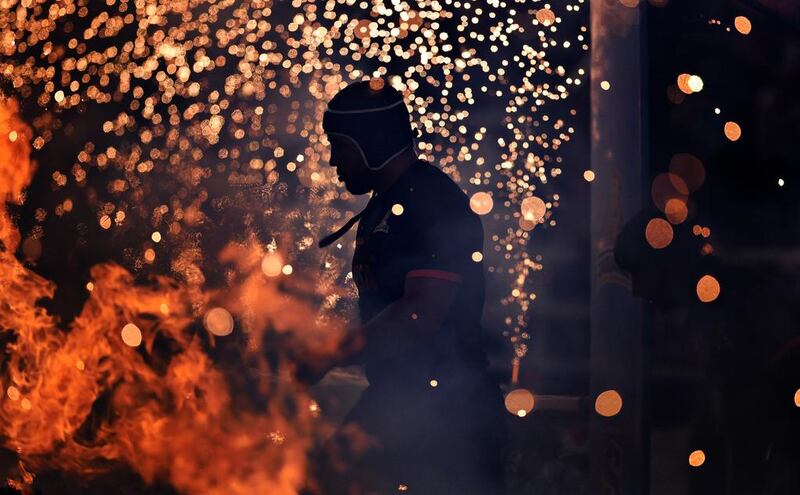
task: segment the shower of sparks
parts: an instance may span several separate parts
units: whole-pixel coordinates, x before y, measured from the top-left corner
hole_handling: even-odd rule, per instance
[[[495,255],[488,269],[509,283],[504,299],[506,333],[514,343],[518,357],[525,355],[525,313],[535,296],[530,289],[531,274],[542,266],[526,252],[531,230],[538,224],[556,225],[551,213],[559,198],[542,187],[561,173],[560,149],[575,131],[567,122],[573,115],[549,115],[547,105],[567,99],[572,88],[584,82],[584,68],[555,66],[548,60],[548,51],[588,50],[586,28],[561,36],[562,16],[577,16],[585,1],[555,6],[543,2],[497,1],[475,3],[445,0],[414,2],[295,1],[283,4],[260,0],[241,2],[123,0],[58,2],[2,0],[0,72],[22,99],[39,103],[33,146],[40,150],[59,133],[72,136],[83,113],[103,114],[87,137],[71,163],[61,163],[52,173],[54,188],[69,196],[52,214],[66,216],[75,202],[88,201],[101,228],[117,235],[134,228],[138,243],[122,247],[132,269],[168,270],[193,284],[202,285],[213,253],[203,251],[199,238],[227,215],[242,218],[240,229],[273,241],[283,260],[306,259],[305,270],[316,270],[312,242],[341,221],[341,210],[355,205],[327,167],[327,143],[320,124],[326,101],[351,80],[387,75],[389,83],[404,93],[417,127],[422,131],[418,152],[444,169],[471,194],[486,194],[497,206],[487,226]],[[324,293],[335,283],[353,281],[346,273],[351,245],[323,257],[321,264],[329,271],[317,288]],[[534,197],[544,208],[533,221],[519,206]],[[91,175],[106,172],[105,191],[87,188]],[[136,228],[149,222],[147,232]],[[41,209],[41,220],[51,213]]]

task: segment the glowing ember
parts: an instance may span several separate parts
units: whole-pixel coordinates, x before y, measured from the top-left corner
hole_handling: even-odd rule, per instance
[[[717,279],[711,275],[705,275],[697,281],[696,292],[698,297],[702,302],[707,303],[712,302],[718,298],[720,293],[720,285]]]
[[[223,336],[230,335],[233,331],[234,325],[234,321],[230,313],[225,309],[220,307],[216,307],[207,312],[204,318],[204,324],[206,329],[211,333],[218,336]]]
[[[616,415],[621,411],[623,403],[621,395],[616,390],[607,390],[598,395],[595,402],[595,411],[600,415],[606,417],[612,417]]]
[[[645,234],[646,239],[650,246],[656,249],[662,249],[668,246],[672,242],[673,236],[673,229],[669,222],[660,218],[653,218],[647,223]]]
[[[696,450],[691,452],[689,456],[689,465],[693,467],[699,467],[703,465],[706,460],[706,454],[701,450]]]

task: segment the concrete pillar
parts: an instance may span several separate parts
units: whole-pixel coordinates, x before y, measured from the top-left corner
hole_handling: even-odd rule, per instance
[[[645,4],[631,7],[633,0],[591,0],[591,166],[596,175],[591,187],[591,247],[590,356],[591,379],[590,460],[592,493],[607,494],[642,495],[648,493],[648,445],[643,412],[644,386],[643,360],[644,350],[643,308],[640,300],[631,294],[627,277],[614,263],[613,250],[616,237],[624,222],[643,207],[646,177],[644,159],[644,90],[646,83],[643,50],[645,41],[643,21]],[[607,418],[594,413],[594,399],[604,390],[616,390],[622,396],[623,404],[619,415]]]

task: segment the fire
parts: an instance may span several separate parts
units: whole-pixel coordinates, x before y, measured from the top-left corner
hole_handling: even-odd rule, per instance
[[[21,236],[0,201],[0,333],[13,336],[5,350],[7,358],[0,382],[5,393],[0,406],[0,438],[4,447],[18,453],[19,467],[7,482],[12,486],[29,491],[38,470],[57,470],[87,479],[121,465],[138,474],[145,483],[165,482],[185,494],[295,494],[306,481],[307,453],[325,427],[312,406],[313,402],[291,373],[297,359],[315,359],[334,351],[345,327],[339,319],[319,316],[319,301],[309,300],[310,289],[297,277],[291,277],[292,287],[280,288],[276,279],[265,277],[260,266],[265,249],[256,243],[246,246],[230,245],[221,257],[235,263],[237,278],[225,291],[198,291],[198,284],[157,275],[146,283],[135,283],[132,273],[114,263],[94,265],[82,311],[66,329],[38,303],[41,298],[54,298],[56,285],[25,267],[14,255]],[[0,139],[0,192],[6,200],[17,201],[36,170],[29,158],[30,129],[19,118],[14,100],[2,100],[0,107],[0,137],[14,130],[21,139]],[[220,337],[203,328],[202,316],[214,307],[225,307],[241,324],[240,335],[246,346],[223,346],[223,339],[236,339],[237,332]],[[260,343],[271,334],[281,334],[289,344],[265,352]],[[248,373],[256,384],[257,394],[243,384]],[[190,271],[192,259],[184,261]]]

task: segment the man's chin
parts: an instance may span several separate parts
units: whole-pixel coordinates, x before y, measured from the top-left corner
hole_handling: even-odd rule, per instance
[[[360,185],[353,185],[347,182],[344,182],[345,189],[351,194],[356,195],[360,195],[368,193],[371,189],[366,186]]]

